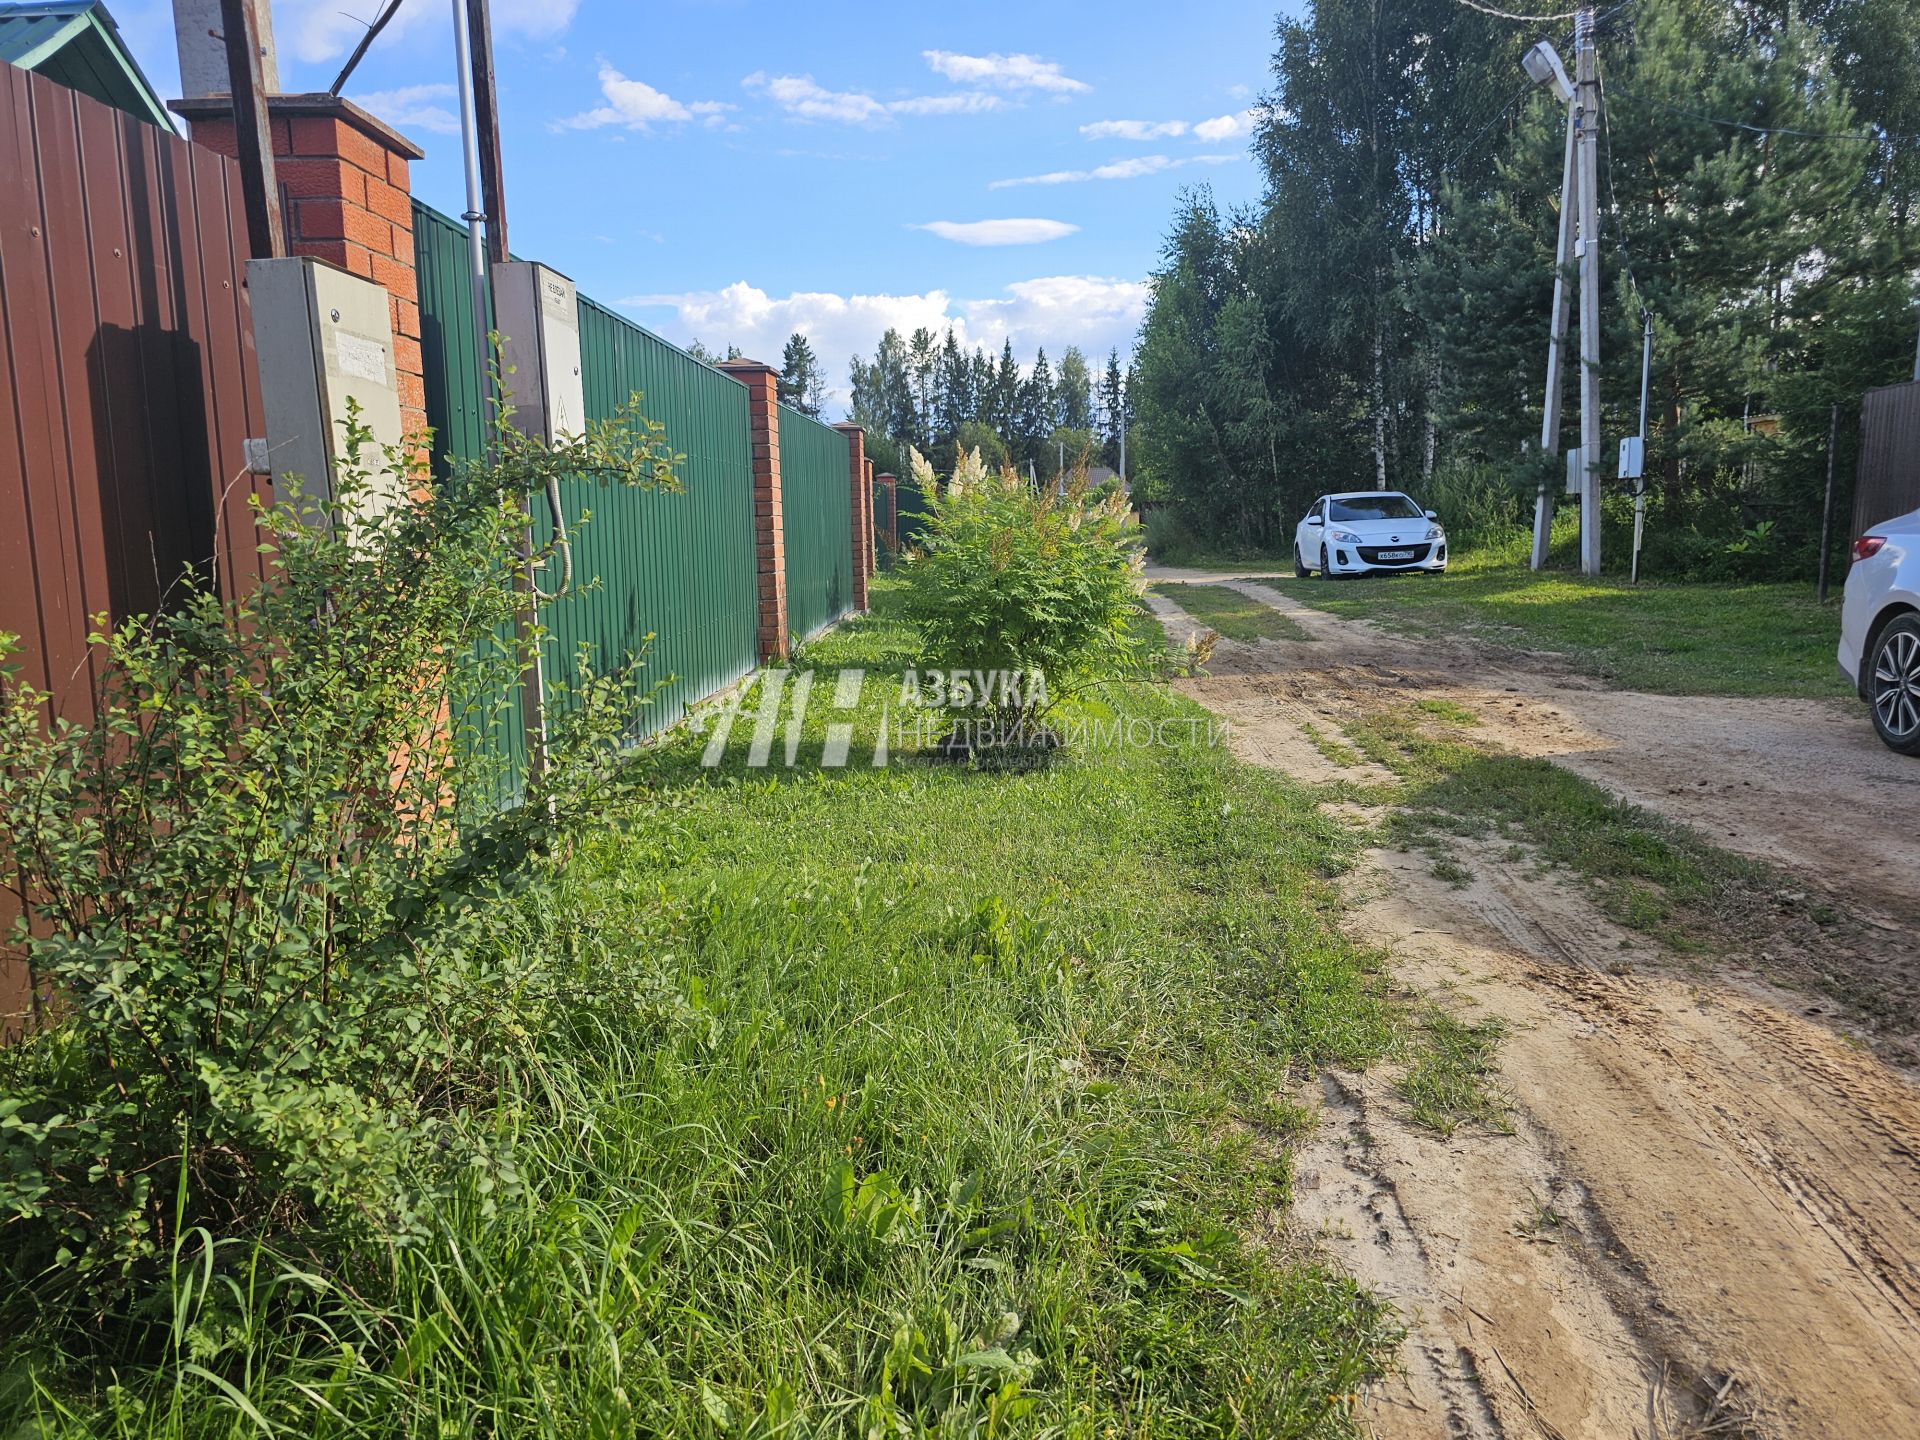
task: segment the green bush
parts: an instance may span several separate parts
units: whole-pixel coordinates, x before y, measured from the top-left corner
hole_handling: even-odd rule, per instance
[[[512,904],[612,780],[614,748],[641,700],[628,676],[583,673],[557,715],[547,766],[519,807],[502,813],[498,732],[519,695],[517,628],[539,633],[532,558],[521,554],[529,497],[561,474],[652,486],[673,484],[673,463],[657,428],[631,412],[553,448],[500,426],[492,460],[433,485],[397,450],[370,464],[367,432],[353,422],[332,505],[260,513],[268,573],[252,592],[228,601],[193,585],[169,611],[99,632],[96,724],[49,723],[48,697],[18,683],[0,689],[0,870],[33,904],[14,937],[28,960],[36,1007],[31,1037],[0,1055],[0,1255],[13,1293],[102,1304],[164,1270],[186,1235],[409,1235],[422,1209],[403,1174],[440,1113],[489,1087],[488,1072],[547,981],[517,970],[498,937]],[[486,1155],[445,1155],[448,1163],[503,1181]]]
[[[1413,488],[1423,505],[1439,514],[1454,550],[1500,550],[1530,543],[1533,519],[1533,493],[1528,476],[1483,463],[1461,462],[1439,466],[1430,480]],[[1549,478],[1559,481],[1558,472]]]
[[[976,450],[964,457],[944,489],[918,451],[913,456],[915,480],[927,501],[927,520],[920,550],[904,563],[909,617],[921,627],[921,664],[947,672],[1017,674],[1025,681],[1018,696],[1007,700],[996,691],[973,708],[1009,722],[1037,719],[1066,689],[1095,675],[1120,673],[1134,665],[1144,647],[1134,620],[1144,584],[1140,526],[1123,495],[1090,502],[1082,465],[1063,488],[1033,486],[1009,468],[989,473]]]

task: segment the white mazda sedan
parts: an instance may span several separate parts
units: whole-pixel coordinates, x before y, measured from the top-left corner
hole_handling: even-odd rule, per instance
[[[1838,658],[1841,668],[1869,706],[1874,725],[1885,745],[1902,754],[1920,755],[1920,509],[1873,526],[1852,544],[1852,562],[1845,584]]]
[[[1317,499],[1296,529],[1294,557],[1296,575],[1303,577],[1318,572],[1324,577],[1409,572],[1437,574],[1447,569],[1447,537],[1434,512],[1423,508],[1401,492],[1359,491],[1328,494]]]

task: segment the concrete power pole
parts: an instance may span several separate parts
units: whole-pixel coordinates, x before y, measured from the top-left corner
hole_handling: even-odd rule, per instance
[[[1591,0],[1582,0],[1576,19],[1576,80],[1575,113],[1579,159],[1578,167],[1582,461],[1580,492],[1581,521],[1580,544],[1582,573],[1597,577],[1601,567],[1600,496],[1602,454],[1600,395],[1600,232],[1598,182],[1598,136],[1600,100],[1595,51],[1595,11]]]
[[[1560,457],[1563,380],[1569,309],[1567,271],[1572,262],[1574,248],[1576,173],[1578,162],[1574,111],[1570,103],[1567,112],[1562,182],[1558,220],[1550,338],[1541,440],[1544,456]],[[1533,544],[1529,566],[1536,571],[1545,567],[1555,507],[1556,477],[1542,483],[1537,495]]]
[[[192,99],[231,94],[230,69],[225,38],[228,27],[221,0],[172,0],[182,97]],[[270,7],[264,0],[250,0],[260,65],[261,83],[264,93],[278,93],[279,81]]]

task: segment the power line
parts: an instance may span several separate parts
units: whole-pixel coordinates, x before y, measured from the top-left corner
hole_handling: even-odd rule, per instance
[[[1763,136],[1784,136],[1809,139],[1875,144],[1892,141],[1920,142],[1920,134],[1904,134],[1887,131],[1845,132],[1809,130],[1785,126],[1766,126],[1694,111],[1645,96],[1629,94],[1622,97],[1636,103],[1648,104],[1684,117],[1726,128],[1735,129]]]
[[[1455,2],[1470,10],[1496,18],[1519,23],[1550,23],[1575,18],[1578,12],[1574,11],[1551,14],[1518,14],[1505,11],[1482,4],[1475,0],[1455,0]]]
[[[1626,279],[1639,304],[1643,320],[1651,314],[1644,294],[1635,277],[1615,185],[1611,141],[1611,110],[1597,52],[1594,57],[1595,77],[1600,96],[1600,126],[1609,203],[1608,212],[1614,229]]]

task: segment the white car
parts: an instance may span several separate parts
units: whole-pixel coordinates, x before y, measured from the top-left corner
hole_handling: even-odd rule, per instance
[[[1296,529],[1294,560],[1297,577],[1317,572],[1326,577],[1404,572],[1439,573],[1446,569],[1448,556],[1446,536],[1433,511],[1424,509],[1402,492],[1359,491],[1328,494],[1317,499]]]
[[[1841,668],[1870,707],[1873,722],[1883,741],[1899,754],[1920,755],[1920,509],[1873,526],[1852,544],[1853,561],[1845,583],[1838,659]]]

